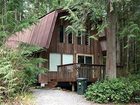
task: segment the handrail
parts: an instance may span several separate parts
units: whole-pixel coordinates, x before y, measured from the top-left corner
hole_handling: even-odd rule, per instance
[[[58,67],[68,66],[80,64],[81,65],[94,66],[105,66],[103,67],[107,66],[103,64],[88,64],[76,63],[69,63],[71,64],[58,65]],[[117,65],[117,67],[125,67],[122,65]]]
[[[88,64],[76,63],[70,63],[70,64],[58,65],[58,67],[67,66],[80,64],[81,65],[94,66],[106,66],[102,64]]]
[[[47,73],[57,73],[57,71],[47,71]]]

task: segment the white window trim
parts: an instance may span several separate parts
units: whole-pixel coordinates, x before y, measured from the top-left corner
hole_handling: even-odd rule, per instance
[[[49,56],[49,71],[58,71],[56,70],[51,70],[51,63],[50,65],[51,61],[51,54],[59,54],[60,56],[60,66],[61,64],[61,60],[62,58],[60,53],[50,53]]]
[[[88,44],[90,47],[91,43],[91,38],[88,37]]]
[[[92,64],[94,64],[94,55],[88,54],[76,54],[76,63],[78,63],[78,56],[87,56],[92,57]]]

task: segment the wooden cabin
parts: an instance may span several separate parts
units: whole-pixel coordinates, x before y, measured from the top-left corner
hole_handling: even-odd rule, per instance
[[[102,64],[103,63],[102,58],[103,54],[106,50],[105,39],[105,35],[103,34],[99,40],[90,39],[86,34],[82,34],[76,35],[72,33],[67,34],[65,31],[66,27],[70,24],[68,22],[63,19],[60,18],[68,13],[62,10],[57,10],[52,12],[51,12],[44,16],[40,18],[38,22],[28,28],[16,33],[10,37],[9,38],[6,44],[11,47],[18,47],[21,42],[22,42],[39,46],[44,48],[45,50],[44,51],[40,53],[40,56],[46,59],[47,59],[47,61],[44,65],[48,70],[48,72],[44,74],[40,74],[39,77],[38,82],[48,84],[46,83],[61,82],[71,82],[71,83],[75,82],[77,78],[87,78],[89,82],[95,82],[95,81],[103,78],[104,74],[105,66],[100,64]]]

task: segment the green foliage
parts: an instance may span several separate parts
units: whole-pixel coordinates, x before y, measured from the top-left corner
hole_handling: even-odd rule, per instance
[[[67,29],[68,32],[71,31],[77,34],[79,31],[82,32],[86,32],[90,25],[91,25],[91,30],[94,30],[95,29],[97,24],[99,23],[97,22],[106,16],[105,5],[105,1],[103,0],[95,1],[97,0],[85,0],[87,1],[81,0],[71,0],[71,2],[70,0],[68,4],[67,2],[67,5],[63,8],[68,11],[70,15],[63,18],[67,19],[66,20],[70,21],[71,25],[68,26]],[[98,29],[99,27],[101,25],[98,25]],[[89,32],[88,34],[90,34]]]
[[[125,103],[130,102],[133,98],[135,102],[135,98],[133,97],[136,97],[133,93],[138,90],[140,90],[140,86],[139,81],[140,83],[140,78],[136,78],[139,76],[132,76],[128,78],[119,78],[111,80],[106,80],[102,82],[99,82],[95,84],[93,84],[89,86],[85,95],[86,99],[89,100],[94,101],[100,103],[106,103],[110,102],[121,103]]]
[[[40,48],[32,47],[29,48],[24,46],[24,49],[26,48],[26,50],[18,49],[19,50],[13,50],[2,47],[0,49],[0,88],[0,94],[1,98],[8,98],[12,97],[16,95],[16,93],[25,92],[23,91],[28,91],[30,86],[34,84],[32,83],[36,83],[37,77],[37,76],[39,73],[43,73],[45,69],[42,67],[37,66],[45,61],[45,60],[41,58],[35,58],[31,57],[31,55],[34,51],[38,51],[42,50]]]
[[[110,24],[108,22],[107,24],[108,13],[114,11],[115,11],[117,17],[118,14],[118,23],[120,22],[119,19],[123,18],[127,18],[128,20],[128,17],[125,17],[127,13],[131,14],[132,13],[131,8],[133,8],[133,1],[131,0],[111,0],[110,7],[110,11],[108,11],[108,0],[74,0],[70,0],[64,8],[65,9],[69,12],[70,15],[65,17],[66,20],[70,21],[71,25],[69,27],[68,25],[67,31],[72,31],[76,33],[77,35],[78,31],[80,31],[82,32],[87,30],[87,25],[89,29],[89,25],[91,28],[91,30],[98,30],[97,36],[98,35],[102,32],[103,32],[105,28]],[[132,18],[134,17],[129,16]]]
[[[7,101],[5,102],[0,103],[0,105],[32,105],[30,104],[35,105],[34,97],[32,93],[28,92],[24,92],[20,94],[17,94],[15,98]]]
[[[14,33],[18,31],[20,31],[24,28],[26,28],[37,21],[39,17],[40,17],[46,14],[47,12],[48,2],[45,0],[38,1],[36,0],[1,0],[0,3],[1,8],[0,11],[0,47],[4,42],[5,38]],[[52,8],[54,9],[53,6]]]
[[[131,22],[127,23],[127,24],[123,29],[120,34],[120,37],[126,37],[126,35],[129,39],[134,38],[138,38],[136,39],[140,40],[139,33],[140,33],[140,29],[138,25],[139,24],[137,24],[133,22]]]
[[[70,24],[67,28],[66,32],[74,32],[77,36],[79,31],[82,33],[86,33],[87,34],[92,38],[96,40],[97,40],[100,35],[106,30],[105,34],[111,34],[107,32],[108,28],[107,27],[114,24],[115,28],[115,34],[117,38],[117,53],[121,52],[122,57],[121,62],[122,64],[126,64],[131,66],[129,68],[127,65],[128,70],[138,70],[139,68],[140,54],[138,53],[140,49],[140,47],[138,43],[140,42],[140,16],[140,0],[85,0],[70,0],[64,8],[68,11],[70,15],[63,17],[70,22]],[[111,12],[115,14],[116,22],[114,21],[116,23],[110,22],[109,23],[109,19],[113,19],[114,18],[109,18]],[[92,31],[96,30],[95,31],[95,32]],[[95,34],[94,36],[92,35]],[[108,56],[107,59],[108,61]]]

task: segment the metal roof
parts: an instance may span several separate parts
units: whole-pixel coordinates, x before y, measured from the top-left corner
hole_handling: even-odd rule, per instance
[[[54,11],[50,13],[39,19],[39,21],[31,26],[27,28],[22,30],[23,31],[17,32],[9,37],[6,42],[6,45],[9,47],[18,47],[21,42],[30,44],[35,45],[46,48],[49,48],[50,43],[52,36],[55,25],[57,19],[58,13],[61,11]]]

